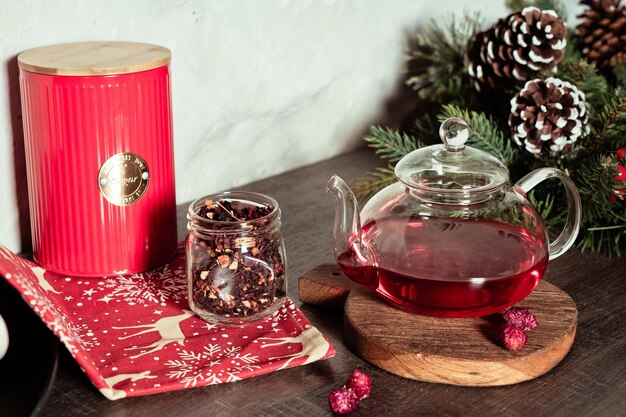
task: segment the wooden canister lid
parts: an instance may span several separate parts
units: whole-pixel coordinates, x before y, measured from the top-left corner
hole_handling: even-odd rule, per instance
[[[83,42],[59,44],[31,49],[21,53],[18,57],[18,65],[23,70],[36,73],[54,75],[79,76],[123,74],[148,70],[169,64],[171,57],[170,50],[161,46],[143,43],[112,41],[95,41],[93,42]]]

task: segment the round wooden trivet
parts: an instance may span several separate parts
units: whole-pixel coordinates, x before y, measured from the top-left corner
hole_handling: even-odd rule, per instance
[[[344,312],[344,332],[348,345],[365,360],[396,375],[417,380],[467,386],[493,386],[514,384],[535,378],[554,368],[567,354],[575,337],[578,315],[575,303],[566,293],[546,281],[542,281],[534,291],[517,305],[528,308],[536,315],[539,325],[537,329],[528,332],[528,343],[520,351],[508,351],[498,344],[496,334],[501,319],[499,315],[464,319],[442,319],[407,313],[388,304],[370,290],[354,287],[353,282],[343,275],[337,265],[323,264],[304,274],[298,283],[301,301],[315,304],[332,305],[340,302],[341,298],[331,301],[330,294],[347,295]]]

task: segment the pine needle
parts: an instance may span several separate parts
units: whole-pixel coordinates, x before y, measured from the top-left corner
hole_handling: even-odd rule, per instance
[[[587,145],[596,148],[606,148],[607,143],[616,148],[626,146],[626,91],[619,86],[614,92],[604,103],[601,109],[590,116],[592,131],[589,139]]]
[[[493,155],[506,165],[511,165],[519,158],[519,152],[515,144],[506,136],[505,136],[491,116],[478,112],[462,109],[455,105],[444,105],[438,119],[441,123],[446,119],[452,117],[457,117],[463,119],[468,123],[469,131],[468,145],[473,146]]]
[[[606,101],[609,90],[607,81],[598,71],[594,66],[583,59],[571,60],[565,59],[558,65],[558,77],[563,80],[571,83],[585,93],[585,97],[592,109],[598,108]]]
[[[612,71],[614,76],[615,76],[617,83],[617,85],[623,89],[626,89],[626,63],[621,63],[613,67]]]
[[[375,149],[375,153],[384,159],[388,159],[391,162],[397,162],[404,156],[414,150],[423,146],[423,142],[410,135],[393,130],[389,128],[377,126],[372,126],[368,135],[364,138],[370,148]]]
[[[458,99],[460,98],[471,99],[473,90],[470,78],[466,71],[465,56],[471,40],[475,33],[481,29],[481,19],[478,13],[466,14],[460,17],[451,15],[444,19],[443,24],[432,19],[426,29],[415,34],[414,39],[414,44],[409,50],[407,56],[408,67],[406,84],[416,90],[421,98],[440,103],[448,102],[452,98]]]
[[[352,183],[351,188],[355,195],[360,201],[368,198],[383,188],[397,181],[394,170],[392,166],[380,167],[366,174]]]

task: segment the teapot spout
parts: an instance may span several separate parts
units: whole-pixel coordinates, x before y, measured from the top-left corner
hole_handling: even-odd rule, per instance
[[[356,197],[348,185],[338,175],[333,175],[328,181],[326,189],[328,193],[333,193],[336,205],[334,231],[333,239],[334,243],[334,256],[338,263],[354,262],[361,265],[366,265],[371,263],[368,255],[369,251],[364,246],[361,241],[361,223],[359,206]],[[346,259],[346,257],[352,258],[354,259]]]

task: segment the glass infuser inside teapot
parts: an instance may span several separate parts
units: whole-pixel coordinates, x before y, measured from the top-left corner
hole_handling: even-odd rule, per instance
[[[581,201],[575,186],[569,177],[561,171],[553,168],[544,168],[533,171],[511,187],[507,185],[509,173],[504,164],[488,153],[465,145],[469,135],[468,127],[462,119],[450,118],[442,124],[439,132],[443,143],[415,150],[398,162],[395,173],[399,181],[383,189],[370,199],[360,213],[356,198],[343,180],[337,176],[331,176],[326,189],[334,193],[336,204],[334,235],[334,253],[339,266],[349,278],[370,288],[395,305],[410,312],[442,317],[470,317],[491,314],[502,310],[522,300],[535,288],[543,276],[549,261],[561,255],[573,244],[579,229],[581,214]],[[567,192],[568,210],[565,227],[559,237],[551,243],[542,219],[527,199],[526,193],[541,181],[555,177],[561,180]]]

